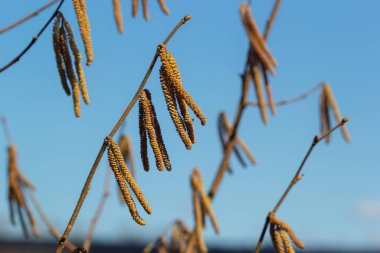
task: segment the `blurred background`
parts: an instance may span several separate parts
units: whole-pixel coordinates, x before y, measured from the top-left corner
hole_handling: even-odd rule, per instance
[[[52,26],[50,25],[32,49],[14,66],[0,74],[0,114],[7,116],[13,140],[18,148],[18,160],[21,170],[37,187],[36,196],[58,232],[63,232],[71,215],[85,180],[104,138],[110,131],[133,96],[145,73],[157,46],[184,15],[191,14],[193,18],[182,27],[167,45],[179,65],[185,87],[207,116],[208,122],[204,128],[194,119],[197,142],[190,151],[186,150],[177,134],[166,108],[159,81],[157,64],[146,86],[151,92],[173,167],[171,172],[160,172],[153,167],[154,159],[150,150],[151,171],[147,173],[143,170],[139,154],[138,111],[135,106],[128,117],[124,132],[132,137],[137,168],[137,181],[153,210],[152,216],[139,212],[148,224],[140,227],[131,219],[128,209],[119,203],[115,181],[112,177],[111,193],[95,232],[95,243],[105,245],[146,244],[155,239],[177,218],[183,219],[189,226],[193,227],[193,219],[189,176],[195,165],[201,169],[206,189],[210,186],[222,157],[216,126],[218,112],[225,111],[231,120],[235,113],[240,95],[240,77],[245,63],[248,41],[238,12],[241,1],[166,1],[171,14],[167,17],[161,12],[156,1],[149,1],[150,22],[143,20],[141,5],[137,18],[131,18],[131,1],[122,1],[124,34],[119,35],[113,18],[112,1],[87,1],[88,14],[90,19],[95,59],[91,67],[85,67],[91,105],[83,105],[80,119],[74,117],[71,97],[66,96],[61,87],[52,46]],[[330,144],[319,143],[304,169],[304,178],[292,191],[278,212],[278,217],[287,221],[303,241],[309,251],[380,251],[380,204],[378,152],[380,137],[379,99],[380,35],[378,30],[380,2],[375,0],[298,1],[290,0],[282,3],[267,44],[279,63],[276,76],[270,79],[275,100],[296,97],[324,80],[330,84],[343,116],[351,118],[347,126],[352,138],[352,143],[345,143],[339,130],[334,133]],[[258,160],[257,165],[243,169],[233,155],[231,161],[234,173],[225,176],[213,204],[221,231],[217,237],[208,225],[204,236],[210,248],[254,250],[268,211],[272,209],[292,177],[306,152],[314,135],[319,133],[319,91],[301,102],[278,108],[278,116],[270,117],[268,127],[262,124],[257,108],[247,108],[238,135],[245,140]],[[12,252],[9,245],[25,243],[20,226],[10,226],[7,198],[7,157],[5,136],[1,134],[0,169],[0,252]],[[0,65],[4,65],[25,47],[54,11],[52,7],[17,28],[0,35]],[[103,157],[70,239],[82,242],[102,193],[107,168],[106,157]],[[47,0],[0,2],[0,29],[49,2]],[[253,15],[262,30],[274,2],[258,0],[251,3]],[[71,1],[66,1],[61,10],[73,28],[80,50],[84,52]],[[27,241],[33,243],[54,242],[39,219],[42,237]],[[255,101],[255,93],[250,89],[250,100]],[[267,235],[264,245],[270,247],[270,239]]]

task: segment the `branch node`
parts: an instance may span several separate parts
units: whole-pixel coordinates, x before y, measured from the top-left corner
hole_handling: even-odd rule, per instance
[[[343,123],[341,124],[344,124],[349,121],[349,118],[348,117],[344,117],[341,122]]]
[[[190,15],[186,15],[183,19],[184,24],[185,23],[189,20],[190,20],[192,16]]]

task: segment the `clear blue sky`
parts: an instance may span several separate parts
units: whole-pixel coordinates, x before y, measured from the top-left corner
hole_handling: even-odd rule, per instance
[[[115,194],[116,185],[112,184],[112,193],[95,234],[96,239],[105,241],[152,240],[175,218],[182,218],[192,226],[192,214],[189,175],[194,166],[199,166],[203,172],[205,187],[209,187],[221,158],[221,148],[217,139],[216,124],[217,114],[223,109],[231,118],[234,114],[240,92],[240,75],[244,63],[248,42],[238,14],[240,1],[166,1],[171,13],[167,18],[159,9],[156,1],[149,1],[151,22],[143,21],[141,9],[137,18],[132,19],[130,1],[123,1],[125,33],[121,36],[117,33],[113,18],[111,1],[87,1],[94,45],[95,60],[92,66],[85,69],[91,101],[91,106],[82,105],[82,118],[74,118],[71,98],[66,96],[61,87],[53,53],[50,27],[21,61],[0,75],[0,113],[8,116],[11,131],[19,152],[19,163],[23,171],[38,187],[36,194],[57,229],[62,232],[71,214],[87,175],[103,139],[110,131],[137,88],[157,47],[180,18],[190,13],[194,18],[178,32],[168,45],[180,67],[185,87],[204,111],[209,120],[204,128],[195,120],[197,143],[190,152],[186,150],[172,124],[160,89],[157,65],[146,86],[151,90],[166,144],[173,166],[172,172],[143,171],[139,156],[137,111],[135,107],[128,118],[126,132],[132,136],[138,168],[137,180],[153,209],[153,214],[148,216],[141,209],[141,215],[148,223],[143,228],[133,222],[126,207],[120,207]],[[329,146],[323,143],[318,146],[305,167],[305,177],[294,189],[278,213],[278,217],[289,222],[308,248],[319,247],[380,248],[380,203],[378,149],[380,138],[379,102],[380,35],[378,27],[380,2],[375,0],[357,1],[283,1],[268,43],[279,64],[276,77],[271,79],[275,99],[289,98],[301,93],[323,80],[330,83],[343,114],[351,119],[347,127],[353,138],[352,144],[345,144],[339,131],[335,133]],[[270,126],[262,126],[257,109],[246,110],[239,134],[247,142],[258,160],[257,166],[242,170],[233,157],[234,176],[226,176],[214,202],[215,212],[221,226],[221,235],[217,237],[209,228],[206,233],[206,241],[221,245],[241,245],[254,248],[266,215],[273,206],[293,175],[314,136],[319,130],[319,94],[315,93],[305,101],[278,109],[278,115],[270,118]],[[0,64],[4,64],[18,53],[47,20],[54,9],[49,10],[13,30],[0,36]],[[71,237],[82,236],[86,231],[101,194],[107,164],[103,158]],[[1,136],[1,174],[0,235],[21,239],[21,229],[9,226],[6,198],[6,140]],[[48,1],[4,1],[1,5],[0,28],[8,25]],[[264,25],[273,1],[253,1],[253,13],[260,26]],[[80,41],[71,1],[67,1],[61,9],[74,28],[76,37]]]

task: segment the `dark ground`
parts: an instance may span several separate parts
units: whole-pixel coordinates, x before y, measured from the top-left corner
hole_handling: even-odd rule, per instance
[[[56,244],[48,243],[32,243],[18,242],[0,241],[0,253],[54,253]],[[110,245],[94,244],[91,249],[91,253],[103,253],[107,252],[118,253],[141,253],[143,246],[137,244],[135,245],[131,244],[125,245]],[[303,250],[299,250],[296,252],[303,253],[380,253],[380,251],[355,251],[323,250],[319,251],[317,250],[311,251]],[[225,249],[209,248],[209,253],[228,253],[226,252],[235,253],[252,253],[253,249]],[[260,253],[274,253],[274,251],[270,249],[263,249]]]

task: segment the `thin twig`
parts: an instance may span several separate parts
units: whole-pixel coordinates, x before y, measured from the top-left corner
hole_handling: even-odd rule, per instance
[[[106,202],[110,193],[110,188],[111,170],[110,167],[107,171],[104,186],[103,194],[99,203],[97,209],[93,218],[89,229],[82,247],[87,250],[88,253],[92,242],[93,234],[95,230],[98,220],[99,220],[104,208]]]
[[[81,194],[68,224],[60,240],[55,253],[61,253],[64,248],[64,244],[68,237],[71,231],[74,224],[88,192],[89,191],[91,182],[100,161],[104,153],[107,146],[107,142],[106,139],[113,136],[118,130],[134,105],[138,100],[152,71],[155,64],[158,58],[158,47],[149,67],[139,87],[131,101],[118,121],[107,137],[105,138],[92,167],[88,175],[85,183],[82,189]],[[181,26],[187,22],[191,17],[189,14],[182,19],[170,33],[164,41],[163,44],[166,44]]]
[[[290,182],[288,186],[271,212],[272,213],[274,214],[279,208],[292,188],[299,180],[300,175],[303,168],[308,158],[312,152],[315,146],[321,141],[327,137],[333,132],[337,129],[345,124],[349,119],[346,116],[345,118],[329,131],[325,133],[321,136],[316,135],[313,140],[313,141],[294,176]],[[269,216],[267,216],[264,226],[254,252],[259,253],[265,236],[265,234],[269,224]]]
[[[13,64],[17,63],[20,59],[36,42],[48,26],[57,14],[58,12],[65,0],[61,0],[55,11],[42,28],[38,33],[38,34],[34,36],[28,45],[23,49],[19,55],[18,55],[12,60],[8,63],[2,67],[0,69],[0,73],[12,66]]]
[[[40,216],[41,220],[43,221],[49,232],[56,240],[58,240],[62,237],[61,236],[55,228],[50,222],[43,210],[37,199],[34,195],[33,191],[32,190],[28,190],[28,193],[32,202],[34,208]],[[67,242],[66,240],[65,245],[70,252],[74,252],[74,250],[78,247],[68,240]]]
[[[320,83],[318,84],[307,91],[293,98],[276,101],[275,104],[277,106],[282,106],[287,105],[298,102],[307,98],[308,96],[317,91],[323,86],[323,83]],[[257,102],[249,102],[248,101],[247,106],[255,106],[255,107],[259,105]],[[264,106],[268,107],[270,106],[267,102]]]
[[[0,34],[1,34],[12,29],[30,19],[36,16],[41,12],[58,2],[60,0],[54,0],[36,10],[31,13],[23,18],[0,30]]]
[[[278,12],[280,4],[281,4],[281,0],[276,0],[276,2],[271,12],[271,14],[266,24],[266,26],[264,34],[264,39],[267,40],[269,36],[269,33],[273,24],[275,18]]]

